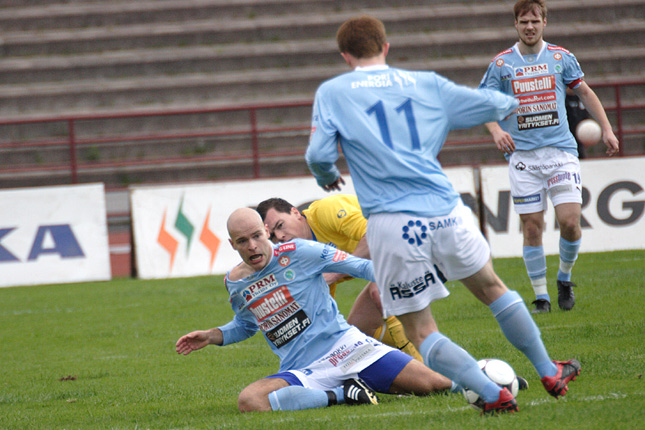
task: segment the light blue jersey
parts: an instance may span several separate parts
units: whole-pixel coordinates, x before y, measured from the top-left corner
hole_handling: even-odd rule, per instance
[[[350,327],[338,310],[336,303],[329,293],[329,288],[321,274],[326,272],[345,273],[354,277],[374,281],[373,262],[358,258],[329,246],[317,242],[299,239],[274,246],[273,256],[265,268],[244,279],[232,281],[226,277],[225,283],[235,316],[233,320],[220,328],[223,333],[223,345],[239,342],[252,336],[260,329],[273,352],[280,358],[280,371],[302,369],[329,352],[332,347]]]
[[[458,85],[433,72],[419,72],[407,71],[383,65],[357,69],[324,82],[316,92],[313,110],[311,136],[305,159],[320,186],[334,182],[340,175],[335,164],[339,156],[338,141],[347,160],[353,183],[365,218],[374,213],[398,213],[403,212],[425,217],[446,215],[455,207],[459,196],[443,172],[437,157],[450,130],[470,127],[505,118],[517,107],[518,101],[497,91],[477,90]]]
[[[522,56],[517,44],[494,57],[480,84],[480,88],[496,89],[513,96],[520,102],[520,106],[515,114],[500,123],[501,128],[509,133],[515,142],[516,150],[530,150],[542,147],[555,147],[578,156],[576,141],[569,129],[566,113],[565,99],[567,86],[574,88],[579,86],[584,75],[574,55],[565,49],[555,45],[544,42],[542,48],[538,54]]]

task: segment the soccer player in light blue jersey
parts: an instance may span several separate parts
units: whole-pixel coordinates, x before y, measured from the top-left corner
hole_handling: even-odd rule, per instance
[[[485,402],[484,412],[517,411],[517,404],[511,393],[492,382],[481,370],[472,356],[440,332],[431,312],[431,304],[438,289],[443,288],[435,269],[435,263],[449,280],[460,280],[476,297],[490,308],[508,340],[528,357],[535,367],[546,389],[555,397],[566,394],[568,382],[577,376],[580,366],[576,360],[565,363],[551,361],[541,339],[540,333],[520,296],[514,291],[509,291],[493,270],[489,246],[473,220],[472,212],[465,206],[444,173],[437,157],[450,130],[501,120],[512,114],[519,104],[514,98],[492,90],[477,90],[460,86],[432,72],[415,72],[389,67],[385,61],[389,48],[382,22],[370,16],[361,16],[347,20],[338,30],[337,39],[340,53],[352,71],[325,82],[317,90],[314,103],[310,141],[306,154],[306,160],[319,185],[327,191],[340,189],[344,182],[335,164],[339,156],[339,143],[347,161],[359,202],[368,223],[366,234],[382,304],[388,314],[397,316],[428,367],[479,394]]]
[[[419,361],[362,333],[355,327],[348,324],[340,313],[323,276],[324,272],[345,273],[355,277],[374,280],[372,261],[352,256],[336,248],[313,241],[296,239],[275,246],[270,242],[268,230],[257,211],[249,208],[241,208],[232,213],[227,224],[231,244],[244,261],[227,273],[225,283],[235,316],[228,324],[208,330],[197,330],[183,336],[176,342],[176,352],[185,355],[209,345],[227,345],[245,340],[260,331],[273,351],[280,359],[280,372],[249,384],[239,395],[238,408],[243,412],[318,408],[338,404],[375,404],[379,401],[373,391],[394,394],[408,393],[422,395],[451,388],[451,381],[438,377]]]
[[[560,231],[559,253],[560,263],[557,278],[559,308],[570,311],[575,303],[571,273],[581,244],[581,223],[582,188],[576,140],[569,130],[566,112],[566,89],[571,89],[580,99],[594,119],[601,125],[603,142],[607,147],[607,153],[610,157],[618,151],[619,145],[599,99],[583,80],[584,75],[574,55],[565,49],[543,41],[543,32],[547,22],[547,9],[543,0],[519,0],[514,7],[515,24],[520,40],[512,47],[495,56],[480,84],[480,88],[496,89],[514,97],[521,103],[517,112],[501,122],[491,122],[486,125],[493,137],[497,147],[509,160],[509,174],[514,207],[520,218],[523,234],[523,259],[536,296],[534,313],[550,312],[551,308],[546,279],[547,268],[542,239],[544,228],[544,214],[547,207],[547,196],[552,200]]]

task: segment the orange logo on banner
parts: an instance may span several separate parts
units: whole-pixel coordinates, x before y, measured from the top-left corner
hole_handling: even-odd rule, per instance
[[[220,244],[220,240],[208,226],[210,215],[211,209],[210,207],[203,225],[202,231],[199,238],[202,243],[204,244],[211,254],[210,262],[209,271],[212,271],[214,260],[217,253],[218,248]]]
[[[209,208],[199,236],[199,240],[208,250],[210,254],[209,271],[212,271],[215,258],[221,241],[218,237],[209,227],[211,208]],[[157,240],[161,247],[170,254],[170,260],[169,273],[173,272],[172,271],[179,243],[165,228],[167,208],[163,214],[162,221]],[[187,237],[187,243],[189,249],[190,247],[190,241],[193,234],[193,229],[187,217],[182,213],[181,208],[178,217],[182,223],[175,223],[175,227],[183,234]]]
[[[165,230],[166,216],[166,210],[164,210],[161,225],[158,236],[157,241],[170,255],[170,259],[169,274],[172,270],[178,245],[178,241],[173,237]]]

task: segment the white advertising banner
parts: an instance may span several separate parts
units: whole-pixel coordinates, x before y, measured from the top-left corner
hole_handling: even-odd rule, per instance
[[[254,207],[263,200],[273,197],[281,197],[297,207],[329,195],[318,186],[312,177],[305,178],[224,182],[208,184],[156,187],[133,187],[130,191],[131,208],[137,273],[138,277],[145,279],[198,276],[212,274],[223,274],[241,261],[239,256],[228,242],[226,222],[232,211],[241,207]],[[348,178],[343,192],[355,193],[351,182]]]
[[[147,279],[196,276],[225,273],[242,260],[229,244],[226,222],[232,211],[241,207],[254,207],[263,200],[274,197],[280,197],[299,207],[330,195],[318,187],[313,177],[228,182],[194,185],[157,187],[132,187],[130,192],[137,273],[140,278]],[[447,169],[447,173],[459,192],[475,196],[474,176],[472,168]],[[345,176],[346,183],[341,193],[355,194],[351,177]]]
[[[629,249],[645,249],[645,157],[630,158],[587,160],[581,160],[581,173],[583,189],[582,226],[581,252],[598,252]],[[523,237],[520,229],[519,216],[514,212],[510,190],[507,166],[481,167],[481,189],[483,196],[485,220],[485,232],[491,245],[493,257],[522,257]],[[559,233],[552,204],[549,199],[548,207],[545,217],[545,231],[543,235],[544,250],[547,255],[555,255],[559,253]]]
[[[58,186],[4,190],[0,191],[0,275],[0,287],[90,281],[109,280],[111,276],[106,217],[105,195],[103,184],[88,184],[82,185]]]

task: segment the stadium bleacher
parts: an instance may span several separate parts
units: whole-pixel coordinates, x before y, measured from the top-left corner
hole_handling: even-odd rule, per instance
[[[352,15],[370,13],[384,20],[392,46],[388,60],[392,65],[419,70],[434,70],[462,84],[476,86],[492,56],[515,42],[511,1],[489,0],[404,0],[395,3],[379,0],[194,0],[189,2],[106,0],[32,0],[28,2],[0,1],[1,52],[0,73],[0,121],[19,121],[80,115],[127,114],[114,119],[75,121],[74,137],[97,142],[76,148],[76,156],[86,167],[79,172],[79,182],[101,181],[116,192],[108,202],[110,210],[119,212],[126,207],[122,191],[128,184],[212,180],[252,177],[251,161],[225,158],[249,149],[251,136],[226,132],[248,126],[248,111],[135,117],[127,115],[187,108],[192,111],[243,105],[311,101],[315,90],[322,81],[347,70],[337,52],[333,36],[339,24]],[[576,54],[590,83],[645,80],[645,0],[602,1],[550,0],[546,41],[562,45]],[[67,166],[70,158],[67,121],[0,125],[0,188],[71,182]],[[300,153],[306,148],[310,107],[263,110],[257,118],[259,128],[293,128],[288,132],[264,134],[258,143],[263,154],[289,151],[298,155],[267,158],[260,167],[263,176],[308,174]],[[471,144],[447,147],[442,156],[443,165],[503,162],[492,145]],[[622,105],[645,106],[645,83],[621,91]],[[625,134],[623,141],[625,155],[645,154],[645,140],[642,134]],[[477,142],[489,138],[483,127],[451,133],[448,139]],[[621,119],[624,128],[643,127],[644,108],[623,112]],[[600,86],[595,90],[608,108],[615,104],[615,89]],[[602,154],[600,145],[589,152],[592,156]],[[615,112],[609,111],[610,120],[616,124]],[[164,138],[142,138],[153,134]],[[167,138],[178,133],[184,137]]]

